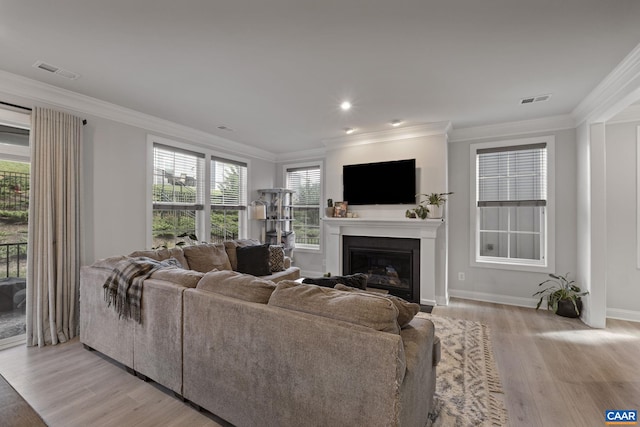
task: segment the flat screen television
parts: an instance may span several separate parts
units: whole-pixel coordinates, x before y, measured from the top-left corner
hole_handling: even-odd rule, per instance
[[[361,164],[343,165],[343,199],[351,205],[371,205],[416,204],[416,174],[415,159]]]

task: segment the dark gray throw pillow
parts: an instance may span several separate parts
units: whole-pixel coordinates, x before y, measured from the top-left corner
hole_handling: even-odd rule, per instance
[[[356,274],[341,276],[322,277],[320,278],[307,278],[303,279],[303,283],[308,284],[312,284],[325,287],[333,288],[337,284],[342,284],[347,286],[364,290],[366,289],[367,280],[368,278],[366,274],[362,273],[356,273]]]
[[[257,245],[253,246],[239,247],[236,249],[237,259],[237,271],[241,273],[250,274],[256,276],[265,276],[271,274],[270,263],[269,264],[270,257],[269,244]]]

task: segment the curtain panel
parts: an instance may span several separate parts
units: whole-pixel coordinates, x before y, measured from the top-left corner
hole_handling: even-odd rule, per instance
[[[26,326],[27,346],[42,346],[66,341],[78,335],[79,272],[80,256],[80,194],[82,127],[82,119],[62,112],[36,107],[32,113],[32,124],[30,137],[31,157],[31,186],[29,216]]]

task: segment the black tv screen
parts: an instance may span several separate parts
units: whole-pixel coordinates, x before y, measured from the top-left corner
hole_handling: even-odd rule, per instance
[[[377,204],[381,205],[398,204],[416,204],[416,176],[415,159],[372,163],[348,165],[343,165],[343,199],[351,205],[372,205]]]

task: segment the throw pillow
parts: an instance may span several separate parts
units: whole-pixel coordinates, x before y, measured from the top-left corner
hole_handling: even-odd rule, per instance
[[[269,260],[270,268],[270,272],[277,272],[285,270],[284,261],[284,250],[282,246],[278,245],[270,245],[269,248],[270,257]]]
[[[398,322],[401,328],[406,327],[420,310],[420,305],[418,304],[409,302],[397,296],[386,294],[375,293],[375,294],[388,299],[395,305],[398,310]],[[373,293],[340,284],[337,284],[333,289],[350,292],[365,292],[373,294]]]
[[[183,252],[190,269],[206,273],[214,269],[223,270],[231,270],[231,265],[223,244],[200,244],[198,245],[188,246],[184,247]]]
[[[252,239],[238,239],[236,240],[229,240],[224,242],[225,248],[231,264],[232,270],[237,271],[237,248],[247,246],[259,245],[261,244],[258,240]]]
[[[198,283],[204,275],[204,273],[192,270],[187,270],[180,268],[163,268],[152,273],[151,278],[155,279],[168,281],[189,288],[195,288]]]
[[[278,283],[267,304],[291,310],[297,311],[365,326],[380,331],[398,333],[400,329],[397,321],[398,311],[395,305],[388,299],[367,293],[345,292],[315,285],[299,284],[294,281],[285,280]]]
[[[232,271],[217,271],[207,273],[198,283],[196,287],[198,289],[217,293],[223,295],[251,302],[266,304],[276,286],[273,282],[250,275]]]
[[[338,284],[342,284],[348,286],[365,290],[368,278],[366,274],[361,273],[357,273],[352,275],[338,276],[325,277],[317,278],[307,278],[303,279],[303,283],[308,284],[312,284],[320,286],[333,288]]]
[[[269,244],[265,244],[263,245],[259,245],[242,247],[238,247],[236,250],[238,261],[238,266],[237,271],[241,273],[250,274],[256,276],[263,276],[271,274],[269,263]]]

